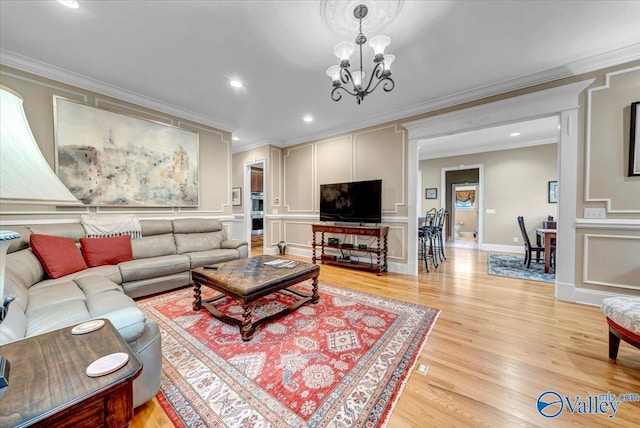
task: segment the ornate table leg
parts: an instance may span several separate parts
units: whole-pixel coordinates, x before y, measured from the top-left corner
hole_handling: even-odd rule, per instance
[[[321,259],[324,260],[322,256],[326,255],[325,254],[324,241],[325,243],[325,232],[322,232],[321,235]],[[323,262],[322,262],[323,264],[325,263]]]
[[[388,251],[388,239],[387,235],[385,235],[383,241],[383,261],[384,271],[387,272],[388,270],[388,263],[387,259]]]
[[[315,304],[319,302],[318,285],[318,277],[314,277],[312,281],[312,296],[311,303]]]
[[[192,305],[193,309],[195,310],[199,310],[202,308],[201,303],[202,303],[201,296],[201,284],[196,280],[194,280],[194,301]]]
[[[315,264],[316,264],[316,233],[314,232],[312,232],[313,237],[312,238],[312,263]]]
[[[378,234],[377,241],[377,245],[378,249],[377,254],[377,276],[381,276],[381,257],[382,249],[380,240],[380,236]]]
[[[253,337],[255,329],[252,324],[251,309],[250,304],[246,303],[242,303],[243,313],[243,319],[241,329],[242,341],[250,341]]]

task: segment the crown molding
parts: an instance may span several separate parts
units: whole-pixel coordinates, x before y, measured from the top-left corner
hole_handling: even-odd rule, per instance
[[[233,146],[232,154],[235,154],[255,149],[265,146],[270,145],[277,147],[283,147],[281,143],[268,140],[262,140],[256,143],[243,145]]]
[[[389,113],[372,117],[366,120],[324,130],[285,142],[284,147],[341,134],[387,122],[410,118],[410,117],[454,106],[525,88],[614,66],[626,63],[640,59],[640,42],[619,49],[577,60],[572,61],[562,66],[483,86],[399,109]]]
[[[193,111],[189,110],[149,97],[91,78],[11,52],[0,48],[0,64],[11,67],[40,76],[114,98],[194,122],[216,128],[222,131],[231,132],[236,126],[222,121],[213,120],[209,117]]]

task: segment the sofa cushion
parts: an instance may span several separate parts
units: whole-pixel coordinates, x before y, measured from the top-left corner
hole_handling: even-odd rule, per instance
[[[124,261],[128,261],[133,259],[131,243],[131,239],[129,235],[124,235],[120,236],[99,238],[80,238],[80,242],[84,258],[88,267],[93,267],[107,265],[114,265]]]
[[[108,279],[97,275],[88,275],[75,279],[74,281],[88,299],[92,298],[97,295],[110,291],[116,291],[122,293],[122,287]],[[93,312],[90,313],[94,316]]]
[[[223,225],[218,219],[196,218],[185,218],[183,219],[173,219],[173,231],[175,234],[188,233],[195,233],[212,232],[223,231]]]
[[[131,241],[133,256],[134,259],[139,259],[163,256],[176,254],[176,248],[174,238],[172,234],[164,234],[162,235],[144,236],[140,239],[136,239]]]
[[[79,239],[86,236],[83,226],[79,223],[62,223],[44,224],[30,225],[26,226],[33,234],[41,234],[52,235],[71,238],[75,242],[79,242]]]
[[[141,220],[140,223],[142,231],[142,236],[149,236],[165,234],[169,234],[173,233],[173,226],[171,220]]]
[[[58,306],[68,302],[79,301],[84,304],[86,299],[85,295],[75,282],[69,280],[62,282],[50,282],[44,281],[37,284],[30,288],[28,292],[29,299],[26,311],[28,317],[40,311],[44,311],[53,306]]]
[[[88,268],[80,252],[71,238],[61,237],[49,235],[31,234],[30,239],[30,244],[33,251],[42,264],[45,271],[50,278],[58,278],[65,275]]]
[[[7,275],[12,275],[16,280],[20,280],[23,285],[27,288],[39,282],[45,278],[45,273],[42,265],[31,249],[25,249],[8,254],[7,253],[6,269]]]
[[[221,243],[225,238],[224,231],[217,231],[219,232],[197,233],[175,234],[175,241],[178,254],[216,249],[220,248]]]
[[[232,249],[214,249],[216,250],[202,251],[190,253],[185,253],[185,255],[189,257],[191,262],[191,269],[193,269],[204,266],[237,259],[239,255],[238,250]]]
[[[54,330],[80,323],[92,319],[83,300],[74,300],[50,306],[27,316],[27,328],[26,335],[27,337],[48,332]]]
[[[126,262],[123,262],[118,265],[122,275],[123,282],[128,282],[151,278],[156,278],[171,274],[189,271],[190,267],[190,261],[188,257],[183,255],[170,255],[166,256],[156,257],[145,259],[138,259]]]
[[[75,280],[77,285],[84,293],[86,297],[86,306],[92,318],[108,318],[127,342],[135,340],[142,335],[145,327],[146,317],[136,304],[129,296],[125,295],[121,287],[105,278],[97,276],[87,276]]]
[[[69,277],[74,280],[88,276],[100,276],[105,278],[117,284],[122,284],[122,278],[120,270],[117,265],[104,265],[102,266],[94,267],[81,271],[75,273],[70,275]]]

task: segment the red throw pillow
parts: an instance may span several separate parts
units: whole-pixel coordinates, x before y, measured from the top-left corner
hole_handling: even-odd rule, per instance
[[[114,265],[120,262],[132,260],[133,259],[131,243],[131,239],[129,235],[122,235],[122,236],[99,238],[81,238],[80,241],[84,258],[88,266],[91,267],[106,265]]]
[[[88,268],[81,254],[73,240],[71,238],[39,234],[30,234],[30,245],[32,250],[43,266],[45,271],[50,278],[57,278]]]

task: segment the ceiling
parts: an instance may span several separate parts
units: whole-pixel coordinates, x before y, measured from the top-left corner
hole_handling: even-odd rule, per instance
[[[444,157],[486,152],[538,145],[558,143],[559,137],[559,126],[558,117],[554,116],[487,128],[426,139],[418,140],[419,154],[419,160],[432,159]]]
[[[397,55],[393,66],[394,90],[388,94],[379,89],[358,105],[350,95],[335,103],[330,97],[331,83],[324,71],[337,62],[332,48],[345,38],[331,31],[320,16],[322,1],[91,1],[79,0],[80,8],[71,10],[54,1],[1,0],[0,5],[0,60],[3,64],[42,74],[73,84],[230,131],[240,140],[234,143],[234,151],[267,143],[284,146],[417,114],[438,108],[618,63],[640,59],[640,1],[573,1],[555,2],[533,1],[403,1],[398,15],[381,31],[393,40],[386,52]],[[243,80],[245,87],[237,90],[228,84],[231,78]],[[365,55],[365,73],[370,70],[370,56]],[[312,123],[302,121],[304,115],[313,115]]]

